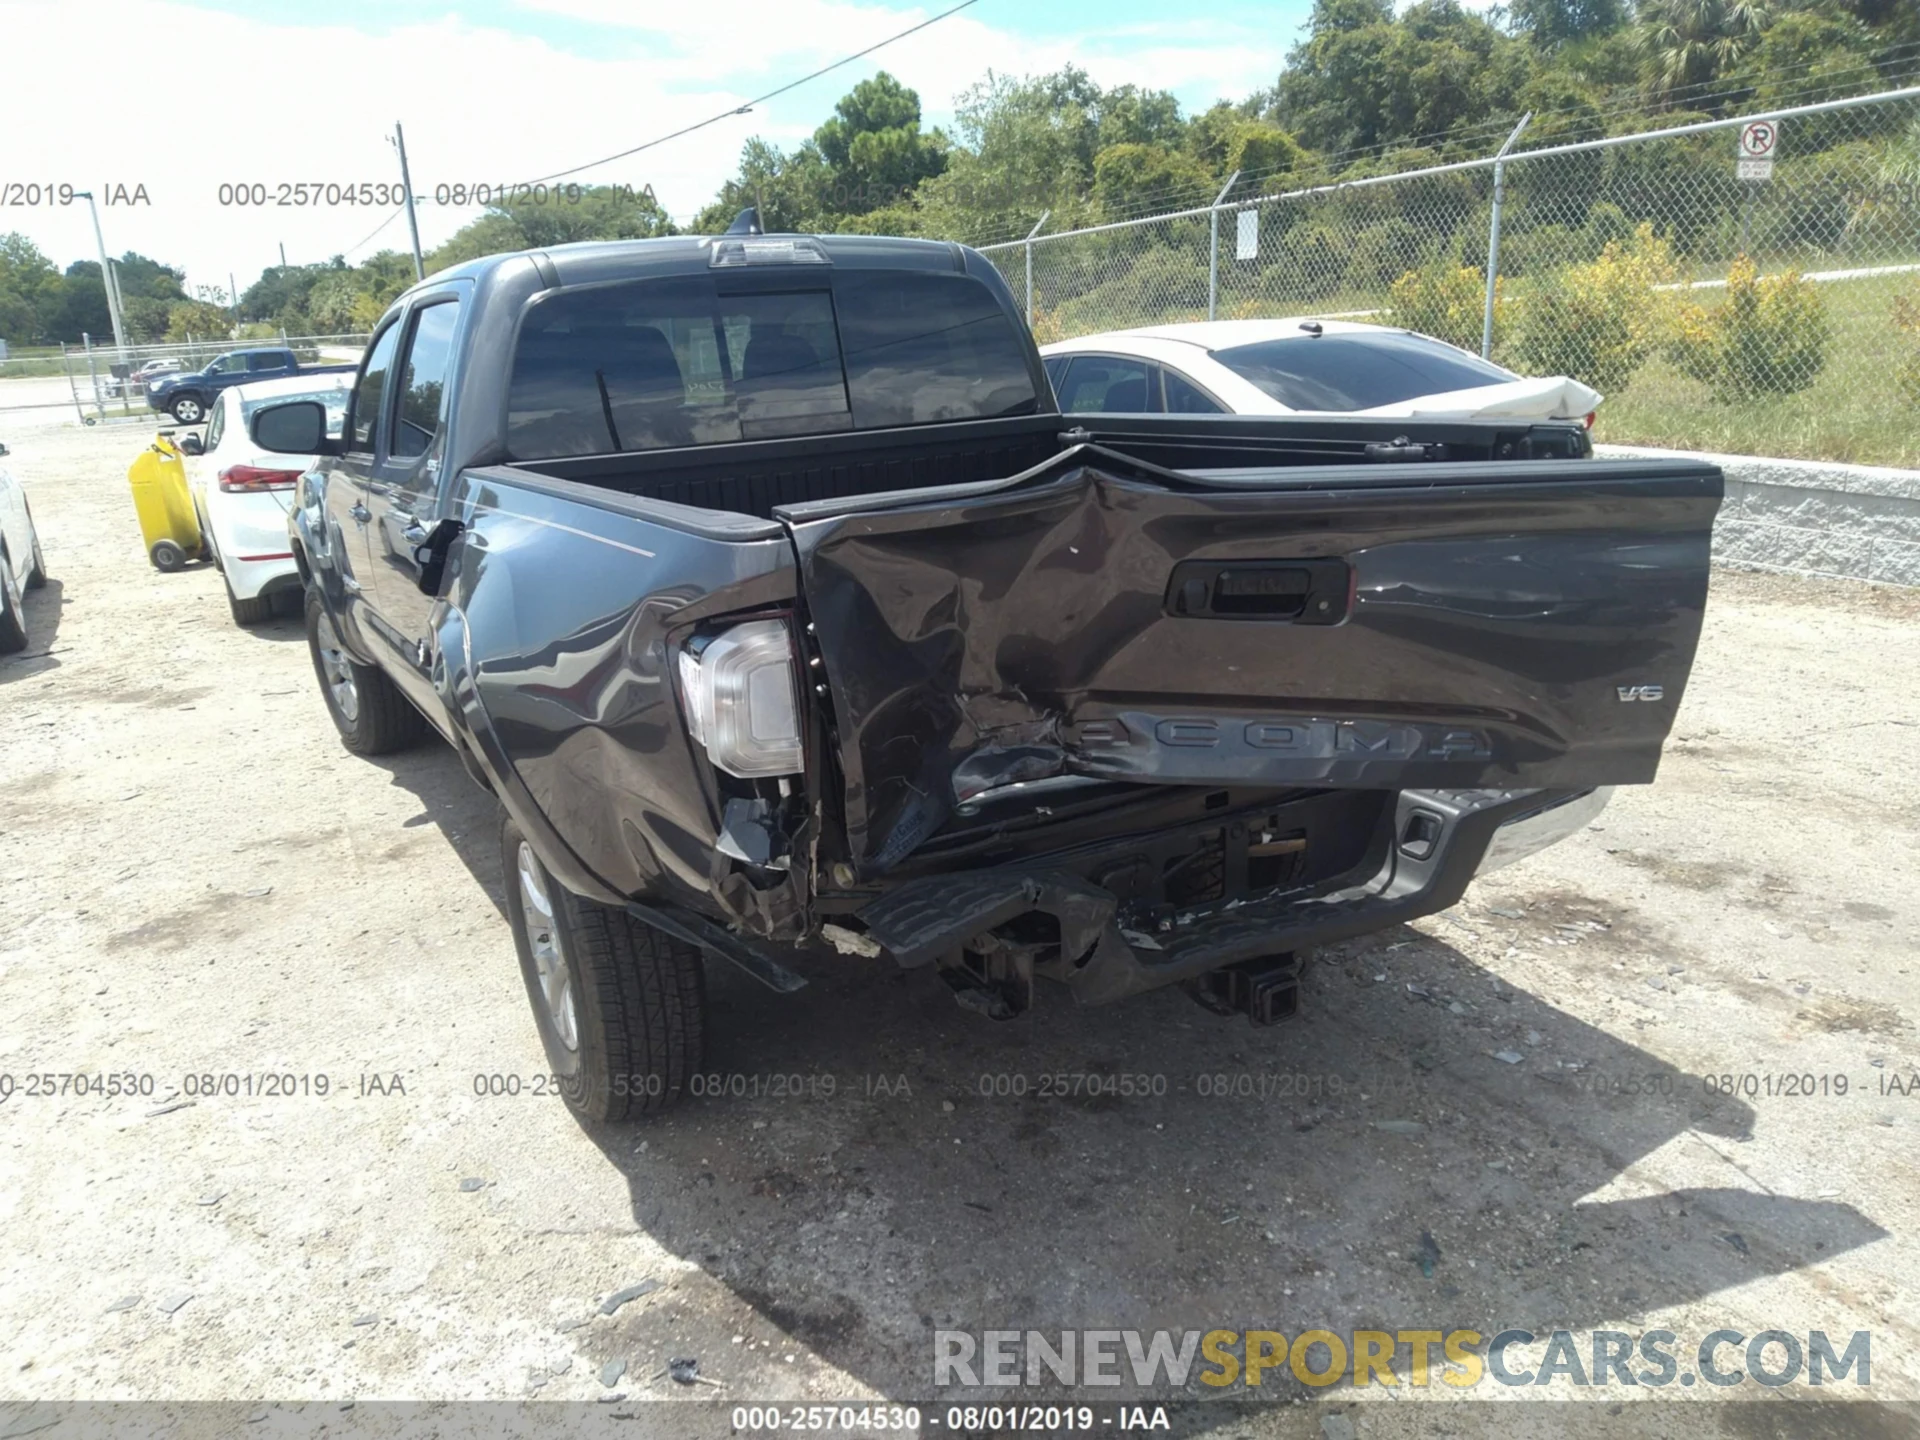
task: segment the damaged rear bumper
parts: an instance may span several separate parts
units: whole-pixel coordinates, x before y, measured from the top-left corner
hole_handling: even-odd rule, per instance
[[[951,964],[965,952],[1005,953],[1023,921],[1042,916],[1057,939],[1032,972],[1064,983],[1081,1003],[1095,1004],[1202,977],[1225,967],[1333,943],[1449,908],[1481,869],[1513,861],[1576,831],[1606,803],[1606,791],[1402,791],[1392,812],[1391,831],[1370,847],[1362,867],[1319,893],[1279,892],[1186,910],[1146,930],[1133,923],[1123,899],[1080,875],[1042,864],[925,877],[903,884],[858,912],[868,934],[904,965]]]

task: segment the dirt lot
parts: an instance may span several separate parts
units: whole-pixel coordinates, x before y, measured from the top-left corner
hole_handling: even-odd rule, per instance
[[[802,1077],[800,1097],[695,1098],[664,1121],[589,1135],[551,1098],[525,1094],[543,1066],[505,924],[493,807],[437,744],[374,764],[348,756],[328,728],[296,623],[234,629],[213,570],[160,576],[144,562],[123,472],[146,435],[46,428],[9,434],[55,579],[29,600],[30,654],[0,662],[0,1071],[15,1087],[0,1105],[0,1399],[584,1399],[665,1394],[667,1358],[696,1355],[725,1400],[929,1395],[935,1329],[1671,1328],[1686,1347],[1713,1329],[1872,1332],[1872,1397],[1920,1399],[1920,1097],[1886,1089],[1919,1072],[1920,595],[1729,575],[1717,583],[1701,657],[1658,785],[1622,792],[1592,832],[1479,883],[1455,911],[1317,956],[1299,1023],[1259,1032],[1168,991],[1103,1011],[1076,1011],[1060,996],[1002,1027],[964,1013],[931,976],[834,956],[810,962],[811,988],[783,999],[727,968],[714,971],[714,1073]],[[1676,1433],[1799,1434],[1804,1385],[1708,1414],[1698,1402],[1760,1395],[1742,1387],[1604,1391]],[[1275,1424],[1345,1405],[1362,1435],[1422,1432],[1400,1399],[1458,1400],[1450,1389],[1330,1391]],[[29,1097],[26,1076],[47,1072],[151,1076],[151,1094]],[[1041,1075],[1164,1076],[1159,1096],[1037,1098]],[[200,1076],[238,1076],[242,1094],[193,1097]],[[659,1288],[603,1316],[603,1297],[649,1279]],[[1746,1095],[1711,1094],[1704,1076],[1757,1077]],[[265,1075],[292,1076],[293,1095],[244,1094]],[[996,1077],[1024,1077],[1025,1098],[986,1096]],[[1780,1093],[1785,1075],[1822,1077],[1811,1097]],[[1270,1374],[1262,1399],[1309,1393]]]

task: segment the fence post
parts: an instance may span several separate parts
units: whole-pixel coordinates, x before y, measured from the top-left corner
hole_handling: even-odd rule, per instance
[[[1531,112],[1526,112],[1497,153],[1493,167],[1493,189],[1483,326],[1482,357],[1489,360],[1494,320],[1502,208],[1504,199],[1504,158],[1531,119]]]
[[[1226,196],[1237,181],[1241,172],[1236,169],[1229,177],[1217,195],[1210,210],[1210,245],[1208,306],[1207,317],[1210,322],[1216,318],[1217,302],[1217,282],[1219,239],[1219,208]]]
[[[1046,209],[1024,240],[1025,266],[1025,303],[1026,317],[1031,331],[1034,318],[1032,257],[1033,253],[1032,242],[1050,216],[1050,209]]]
[[[85,347],[94,407],[99,420],[104,422],[104,406],[100,393],[100,389],[95,362],[94,352],[89,334],[83,331],[83,343]]]
[[[86,420],[85,413],[78,396],[77,387],[74,381],[73,369],[67,343],[63,339],[60,344],[64,372],[69,381],[70,395],[75,406],[77,418],[84,424]]]

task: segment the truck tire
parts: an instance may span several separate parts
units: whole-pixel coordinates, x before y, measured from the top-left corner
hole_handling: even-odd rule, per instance
[[[8,556],[4,550],[0,550],[0,653],[16,653],[26,648],[28,640],[25,624],[21,590]]]
[[[197,424],[205,418],[205,406],[197,396],[183,395],[171,401],[169,405],[170,412],[176,422],[183,424]]]
[[[700,949],[651,926],[623,910],[575,896],[552,879],[511,817],[502,819],[501,841],[508,909],[524,979],[548,1063],[569,1109],[587,1123],[616,1122],[664,1110],[678,1099],[703,1061],[705,1022],[705,977]]]
[[[310,653],[325,705],[348,751],[368,757],[393,752],[414,745],[426,733],[426,721],[382,671],[359,662],[344,648],[318,589],[308,589],[306,599],[306,629]]]

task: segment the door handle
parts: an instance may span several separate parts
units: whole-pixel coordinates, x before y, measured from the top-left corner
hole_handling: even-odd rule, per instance
[[[358,523],[363,525],[369,522],[371,518],[371,512],[362,504],[356,501],[350,508],[348,513]]]
[[[1351,593],[1351,572],[1345,560],[1316,558],[1295,560],[1185,561],[1175,565],[1166,594],[1166,612],[1174,616],[1320,625],[1337,624],[1347,616]]]

